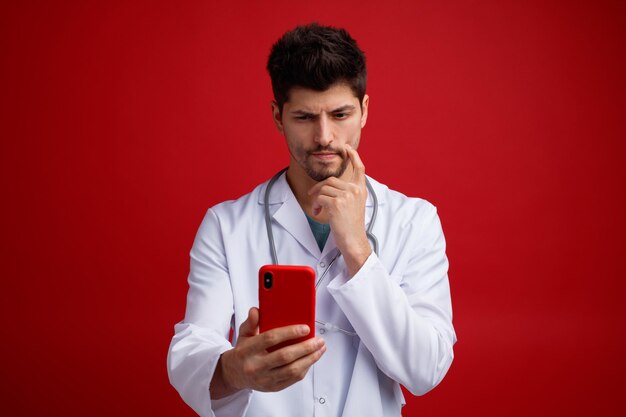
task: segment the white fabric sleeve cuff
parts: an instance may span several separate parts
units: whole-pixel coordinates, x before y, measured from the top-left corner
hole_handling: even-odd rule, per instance
[[[245,389],[220,399],[212,400],[212,408],[216,417],[227,417],[244,416],[248,410],[253,390]]]
[[[367,276],[368,274],[374,267],[377,261],[377,256],[373,251],[368,257],[365,262],[357,272],[351,279],[345,269],[341,273],[331,280],[327,287],[331,290],[339,290],[346,285],[346,289],[358,284],[359,279],[364,276]]]
[[[222,353],[233,348],[230,344],[212,331],[189,323],[180,323],[175,326],[175,335],[170,346],[168,357],[168,371],[171,383],[176,388],[183,399],[192,409],[202,417],[245,416],[251,396],[251,390],[240,391],[222,399],[213,401],[210,396],[210,383],[220,357]]]
[[[211,399],[211,408],[215,416],[216,417],[231,417],[244,416],[246,413],[250,403],[251,397],[253,390],[245,389],[236,392],[228,396],[218,399]],[[231,349],[231,347],[221,349],[220,355],[211,359],[209,366],[212,375],[214,375],[219,359],[224,352]]]

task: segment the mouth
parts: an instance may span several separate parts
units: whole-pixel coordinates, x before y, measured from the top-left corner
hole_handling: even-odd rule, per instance
[[[334,158],[339,156],[337,153],[333,152],[314,152],[310,154],[315,158],[321,160],[329,160],[334,159]]]
[[[324,149],[320,147],[320,148],[308,152],[311,157],[315,160],[320,161],[330,161],[338,157],[341,158],[341,154],[338,150],[330,148]]]

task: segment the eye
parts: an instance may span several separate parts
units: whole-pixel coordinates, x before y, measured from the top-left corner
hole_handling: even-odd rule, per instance
[[[305,121],[310,120],[314,117],[311,115],[306,114],[304,115],[295,116],[295,119],[298,120]]]
[[[346,119],[349,115],[348,113],[344,112],[337,112],[339,113],[334,113],[334,117],[337,119],[341,120],[342,119]]]

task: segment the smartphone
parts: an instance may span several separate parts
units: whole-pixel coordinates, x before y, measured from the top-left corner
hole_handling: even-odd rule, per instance
[[[311,267],[290,265],[264,265],[259,270],[259,319],[260,333],[274,328],[297,324],[307,324],[311,330],[308,335],[280,343],[268,349],[268,351],[273,351],[289,345],[297,343],[313,337],[315,333],[315,272]]]

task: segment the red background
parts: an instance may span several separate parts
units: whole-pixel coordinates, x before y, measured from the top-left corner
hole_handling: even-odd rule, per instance
[[[620,415],[625,387],[624,326],[626,289],[624,255],[626,60],[626,12],[622,1],[482,1],[298,2],[278,0],[241,6],[220,2],[2,2],[0,9],[1,242],[1,414],[15,416],[193,416],[167,381],[165,359],[174,324],[183,318],[189,248],[207,207],[247,192],[287,163],[285,144],[272,125],[270,113],[271,88],[264,67],[270,45],[287,29],[312,21],[347,27],[368,55],[370,115],[360,151],[369,174],[405,194],[424,197],[438,206],[448,243],[455,326],[458,334],[455,363],[441,385],[423,398],[410,398],[404,416],[582,416]]]

